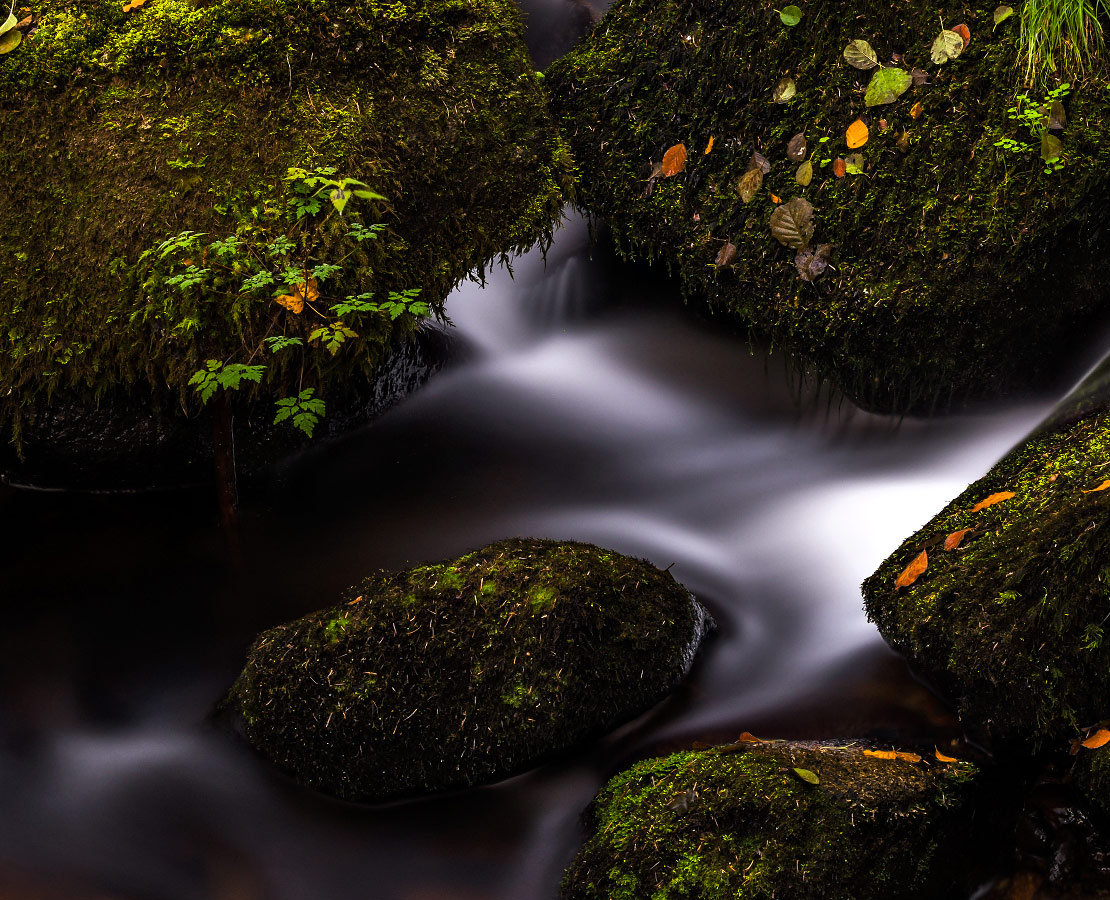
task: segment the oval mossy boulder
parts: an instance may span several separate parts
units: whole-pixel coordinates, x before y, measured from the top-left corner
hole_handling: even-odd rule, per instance
[[[959,896],[950,891],[958,875],[942,854],[970,833],[968,805],[977,770],[969,763],[944,764],[868,757],[861,748],[797,743],[769,742],[685,752],[641,762],[607,782],[587,813],[590,837],[563,878],[561,900],[688,900],[692,898],[853,900]]]
[[[155,404],[167,415],[191,414],[220,391],[264,399],[280,427],[308,431],[343,391],[365,393],[378,363],[439,309],[454,284],[490,261],[546,236],[559,218],[569,161],[521,38],[520,15],[509,0],[311,0],[147,0],[143,2],[45,0],[35,5],[21,45],[0,57],[0,147],[8,172],[0,204],[0,424],[9,435],[56,401],[95,408],[100,397],[134,397],[144,411]]]
[[[1090,76],[1026,87],[1019,73],[1018,15],[993,25],[994,4],[914,2],[812,0],[792,27],[768,3],[737,0],[620,0],[576,50],[549,67],[547,82],[576,162],[578,204],[608,221],[624,253],[665,262],[704,303],[796,354],[866,407],[890,411],[925,411],[977,395],[995,395],[1038,378],[1067,350],[1060,340],[1106,296],[1103,277],[1110,150],[1105,135],[1110,104],[1103,61]],[[967,24],[972,39],[955,59],[934,63],[931,51],[943,24]],[[1045,135],[1061,142],[1063,156],[1046,164],[1040,152]],[[1040,114],[1059,99],[1067,120]],[[861,69],[844,58],[851,48]]]
[[[646,562],[586,544],[521,539],[502,542],[445,563],[374,575],[350,590],[340,605],[265,632],[251,647],[246,666],[228,695],[232,708],[241,712],[246,739],[269,759],[307,785],[348,800],[365,801],[473,785],[519,771],[637,715],[661,700],[688,669],[710,620],[700,604],[667,573]]]
[[[1110,717],[1110,637],[1106,636],[1110,611],[1110,490],[1103,489],[1110,483],[1110,413],[1100,412],[1034,435],[1017,447],[903,544],[863,585],[866,609],[886,640],[955,702],[965,728],[1021,750],[1048,747],[1063,750],[1080,728]]]

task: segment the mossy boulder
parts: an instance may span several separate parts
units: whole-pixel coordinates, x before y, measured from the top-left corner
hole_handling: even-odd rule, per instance
[[[1100,412],[1061,426],[1039,431],[1017,447],[896,550],[863,585],[866,610],[888,642],[954,701],[964,725],[972,731],[992,736],[1002,750],[1064,749],[1080,728],[1110,717],[1110,640],[1104,636],[1110,611],[1110,491],[1098,490],[1110,475],[1110,413]],[[928,566],[908,587],[897,587],[899,575],[924,552]]]
[[[265,632],[251,647],[246,666],[228,695],[231,708],[240,712],[246,739],[269,759],[307,785],[348,800],[367,801],[473,785],[517,772],[635,716],[664,698],[689,667],[709,621],[704,609],[667,573],[645,562],[585,544],[519,539],[495,544],[446,563],[375,575],[349,590],[340,605]]]
[[[8,436],[59,402],[94,408],[102,397],[136,397],[170,415],[201,406],[188,380],[209,361],[266,367],[258,383],[242,378],[238,394],[273,402],[309,388],[329,402],[366,391],[378,365],[435,312],[457,281],[502,255],[546,237],[559,216],[569,161],[522,40],[520,16],[509,0],[149,0],[126,11],[118,0],[45,0],[35,6],[35,28],[17,49],[0,57],[0,146],[8,171],[0,205],[0,422]],[[419,288],[419,300],[389,295]],[[356,308],[335,309],[353,295]]]
[[[926,411],[980,395],[996,395],[1045,375],[1063,352],[1062,341],[1102,303],[1110,148],[1105,139],[1110,102],[1103,63],[1086,78],[1072,79],[1064,100],[1063,169],[1046,173],[1038,139],[1009,110],[1039,108],[1059,82],[1023,88],[1018,68],[1017,15],[993,27],[994,2],[963,3],[860,1],[849,8],[834,0],[807,2],[799,25],[787,27],[771,4],[740,0],[620,0],[580,46],[546,72],[555,108],[575,157],[579,204],[608,221],[624,253],[666,262],[701,303],[791,351],[866,407],[891,411]],[[801,280],[794,248],[779,244],[769,228],[778,197],[786,204],[803,197],[815,210],[811,251],[826,245],[828,267],[812,281]],[[842,54],[853,40],[867,40],[886,70],[919,71],[918,82],[892,103],[867,107],[864,90],[879,70],[859,71]],[[937,66],[929,53],[943,23],[967,23],[972,41],[957,59]],[[742,181],[757,151],[770,166],[748,203],[741,194]],[[813,181],[804,187],[796,181],[802,155],[788,158],[788,144],[803,133]],[[658,170],[667,149],[679,144],[687,150],[685,168],[670,176]],[[847,129],[859,118],[869,127],[869,140],[855,151],[847,147]],[[862,153],[862,173],[835,177],[835,160]],[[789,77],[797,93],[776,103],[776,86]],[[1004,138],[1029,146],[1014,151],[998,145]]]
[[[689,900],[693,898],[848,900],[959,896],[951,891],[958,871],[942,853],[968,837],[973,816],[968,808],[977,773],[970,763],[939,764],[867,757],[861,748],[775,742],[683,752],[639,763],[608,781],[587,814],[590,836],[563,879],[561,900]],[[801,779],[796,768],[817,776],[818,785]]]

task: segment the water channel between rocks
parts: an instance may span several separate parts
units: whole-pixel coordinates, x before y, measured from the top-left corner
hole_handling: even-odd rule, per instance
[[[537,251],[490,275],[487,287],[465,284],[448,300],[461,358],[373,426],[305,457],[246,504],[244,570],[228,571],[207,494],[98,496],[0,490],[1,599],[8,624],[0,641],[0,896],[22,898],[374,900],[546,900],[581,839],[578,816],[604,779],[633,758],[702,741],[729,741],[745,730],[776,737],[941,741],[952,732],[952,721],[885,646],[862,612],[859,584],[894,547],[1034,426],[1051,404],[1047,397],[976,415],[899,423],[797,392],[780,357],[752,354],[742,342],[709,332],[682,313],[671,285],[649,274],[590,258],[584,223],[571,220],[544,261]],[[336,600],[339,591],[372,569],[447,557],[512,534],[591,541],[665,565],[709,605],[720,627],[686,685],[662,707],[570,758],[494,786],[429,800],[368,809],[338,804],[296,788],[207,720],[255,632]]]

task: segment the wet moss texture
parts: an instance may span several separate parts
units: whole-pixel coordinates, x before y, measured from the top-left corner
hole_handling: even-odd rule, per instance
[[[549,68],[547,81],[576,161],[577,203],[609,222],[625,254],[663,261],[680,273],[688,290],[715,311],[786,348],[870,409],[924,412],[1034,381],[1061,352],[1061,339],[1101,303],[1109,144],[1104,140],[1109,99],[1103,70],[1073,82],[1065,98],[1064,169],[1045,175],[1037,140],[1008,115],[1023,91],[1039,104],[1059,82],[1023,87],[1016,64],[1017,15],[993,28],[994,1],[963,4],[866,0],[849,8],[832,0],[807,2],[800,25],[787,28],[770,4],[713,0],[621,0],[578,49]],[[791,250],[770,235],[773,194],[784,201],[803,196],[815,207],[816,244],[831,244],[831,266],[811,284],[800,280]],[[868,40],[883,65],[922,70],[928,79],[891,104],[866,108],[863,93],[873,73],[852,68],[841,55],[850,40]],[[835,178],[833,161],[848,154],[846,130],[859,117],[870,127],[862,174]],[[967,23],[972,42],[957,60],[936,66],[929,55],[942,23]],[[754,199],[745,204],[736,187],[756,150],[766,157],[771,167]],[[796,183],[797,162],[787,159],[787,144],[803,132],[815,174],[808,188]],[[689,153],[685,170],[672,177],[650,177],[667,149],[680,143]],[[789,76],[798,93],[786,103],[773,102],[775,86]],[[1003,137],[1037,146],[1021,153],[995,146]],[[736,258],[717,266],[718,253],[731,242]]]
[[[380,573],[351,589],[340,605],[264,633],[251,648],[246,666],[228,696],[233,709],[240,710],[247,739],[269,759],[307,785],[348,800],[367,801],[473,785],[519,771],[637,715],[661,700],[688,668],[708,622],[706,612],[669,574],[642,561],[584,544],[520,539],[495,544],[450,562],[418,567],[402,574]]]
[[[966,805],[975,779],[975,768],[966,763],[938,765],[866,757],[861,748],[775,742],[685,752],[642,762],[611,779],[588,811],[590,838],[564,877],[561,900],[768,900],[785,897],[827,900],[945,896],[954,872],[938,855],[971,819]],[[816,774],[820,784],[806,783],[793,771],[797,767]]]
[[[0,413],[10,427],[58,392],[90,404],[108,390],[171,409],[193,400],[184,383],[209,358],[244,362],[262,333],[281,334],[293,316],[266,299],[203,297],[181,305],[151,293],[136,262],[141,252],[184,230],[257,239],[289,193],[282,180],[289,167],[328,168],[369,184],[386,202],[352,201],[368,221],[387,225],[379,240],[343,244],[337,215],[321,239],[327,262],[346,260],[333,284],[384,299],[388,290],[415,288],[437,309],[455,282],[507,251],[526,248],[548,233],[559,216],[569,161],[521,39],[520,17],[509,0],[306,0],[151,0],[127,13],[117,0],[45,0],[35,6],[38,28],[18,49],[0,58],[0,146],[9,172],[0,199]],[[287,366],[273,392],[313,383],[325,395],[354,372],[370,378],[378,361],[417,327],[412,316],[383,316],[334,356],[317,352],[302,366]]]
[[[867,612],[886,639],[955,702],[965,727],[1022,751],[1043,748],[1063,750],[1080,729],[1110,716],[1110,541],[1110,491],[1097,489],[1110,477],[1110,413],[1099,412],[1036,434],[1021,444],[897,549],[863,585]],[[895,585],[900,573],[924,551],[929,565],[911,586],[899,589]],[[1012,492],[1014,496],[975,511],[974,507],[992,495]],[[947,535],[969,529],[955,549],[944,550]]]

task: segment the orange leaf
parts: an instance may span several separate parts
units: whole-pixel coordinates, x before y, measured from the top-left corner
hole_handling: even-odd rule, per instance
[[[868,756],[881,759],[893,760],[897,758],[897,754],[894,750],[887,751],[865,750],[862,752]]]
[[[963,529],[952,533],[947,536],[944,543],[944,549],[948,552],[959,547],[963,538],[973,529]]]
[[[1104,729],[1100,729],[1092,735],[1081,742],[1081,746],[1088,749],[1098,749],[1110,742],[1110,730]]]
[[[132,0],[129,3],[123,4],[122,8],[125,13],[142,6],[147,0]]]
[[[714,144],[714,138],[715,137],[711,136],[705,149],[704,154],[707,155],[712,151]]]
[[[684,144],[677,144],[668,149],[663,157],[662,168],[662,175],[665,177],[672,177],[682,172],[685,168],[687,156],[686,149]]]
[[[846,164],[844,158],[837,158],[833,164],[834,175],[838,178],[843,178],[846,174]]]
[[[869,130],[867,125],[861,119],[857,119],[847,130],[846,135],[848,149],[856,149],[865,145],[869,139]]]
[[[939,750],[935,750],[935,756],[938,761],[944,763],[955,763],[959,761],[957,758],[952,757],[942,754]]]
[[[737,743],[760,743],[765,742],[746,731],[741,734],[737,740]]]
[[[1110,489],[1110,479],[1108,479],[1094,489],[1086,490],[1081,491],[1084,493],[1089,493],[1098,492]]]
[[[971,511],[974,512],[987,508],[996,504],[1010,499],[1016,495],[1011,491],[1005,491],[992,494],[972,507]]]
[[[923,102],[917,101],[911,108],[910,113],[911,117],[915,120],[921,116],[924,110]]]
[[[964,48],[966,49],[970,42],[971,38],[970,31],[967,25],[963,24],[952,26],[951,31],[959,34],[963,41]]]
[[[282,295],[274,298],[276,303],[296,314],[299,314],[303,311],[304,305],[303,299],[298,289],[293,295]]]
[[[928,563],[927,552],[923,550],[906,568],[897,579],[895,585],[896,589],[912,585],[926,570]]]
[[[782,199],[776,195],[770,193],[770,198],[774,204],[778,204],[782,203]]]
[[[302,294],[304,301],[308,303],[314,302],[318,297],[318,283],[316,279],[312,278],[305,284],[297,285],[297,293]]]

